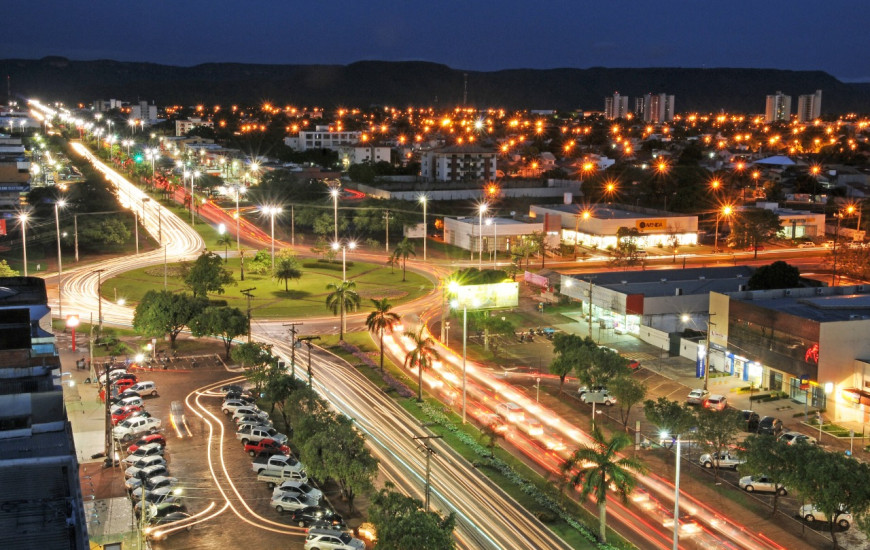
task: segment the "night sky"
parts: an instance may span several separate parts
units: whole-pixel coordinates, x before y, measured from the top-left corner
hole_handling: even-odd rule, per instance
[[[767,0],[715,2],[700,0],[617,0],[601,1],[437,0],[431,1],[331,0],[296,2],[289,0],[238,2],[190,0],[112,1],[6,0],[4,29],[0,41],[0,58],[38,58],[54,54],[77,60],[110,59],[186,66],[209,62],[234,62],[276,64],[346,64],[361,60],[420,60],[442,63],[458,69],[487,71],[512,68],[605,67],[730,67],[823,70],[845,81],[870,81],[870,2],[855,0],[804,1]]]

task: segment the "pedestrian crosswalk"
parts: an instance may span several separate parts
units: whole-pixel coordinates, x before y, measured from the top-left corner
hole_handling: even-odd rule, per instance
[[[647,361],[654,361],[658,358],[646,352],[623,352],[619,354],[626,358],[640,362]]]

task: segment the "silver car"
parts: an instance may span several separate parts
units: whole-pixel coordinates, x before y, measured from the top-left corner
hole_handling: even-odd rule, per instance
[[[772,493],[776,492],[780,495],[787,495],[788,493],[787,489],[782,485],[773,483],[773,480],[766,476],[745,476],[739,480],[739,487],[748,492],[767,492]]]
[[[799,510],[797,515],[805,519],[808,523],[812,523],[816,521],[827,523],[828,519],[825,513],[817,509],[815,505],[811,504],[804,504]],[[853,521],[853,518],[851,513],[841,508],[837,513],[834,521],[836,525],[842,529],[849,529]]]

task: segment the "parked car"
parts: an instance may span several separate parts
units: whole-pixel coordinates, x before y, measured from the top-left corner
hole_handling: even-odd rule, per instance
[[[816,445],[818,441],[814,437],[795,431],[788,431],[779,436],[779,440],[789,445],[802,444]]]
[[[237,428],[244,424],[248,423],[270,427],[272,427],[273,423],[271,419],[264,419],[258,415],[244,415],[239,417],[234,417],[233,419],[237,426]]]
[[[757,432],[760,419],[759,414],[753,411],[749,410],[742,410],[741,413],[744,424],[744,431],[753,432]]]
[[[290,451],[289,446],[281,444],[272,439],[264,439],[257,442],[249,442],[244,447],[246,452],[252,457],[259,455],[269,455],[280,454],[289,455]]]
[[[265,412],[254,406],[249,405],[247,406],[240,407],[233,413],[233,420],[240,418],[244,416],[258,416],[263,421],[269,420],[269,415]]]
[[[798,249],[799,248],[814,248],[817,246],[814,242],[810,241],[804,241],[797,244]]]
[[[232,392],[236,392],[240,393],[245,391],[243,387],[239,385],[231,384],[229,385],[225,385],[219,388],[219,391],[225,395]]]
[[[154,443],[158,444],[164,447],[166,446],[166,440],[162,434],[150,434],[140,438],[134,442],[127,448],[127,452],[132,453],[136,451],[140,446],[146,445]]]
[[[344,526],[343,517],[330,508],[322,506],[309,506],[292,512],[291,521],[301,527],[305,527],[317,525],[320,528],[330,528],[326,526],[334,526],[335,529]]]
[[[762,434],[777,436],[783,431],[783,426],[782,421],[774,417],[766,416],[759,421],[757,433]]]
[[[129,389],[138,392],[139,395],[149,395],[152,397],[158,397],[158,391],[155,382],[151,381],[144,381],[142,382],[138,382],[132,385]]]
[[[164,448],[162,445],[155,443],[151,443],[139,447],[121,461],[130,465],[143,457],[156,455],[163,456],[164,452]]]
[[[720,453],[716,454],[707,453],[702,455],[699,460],[700,464],[709,469],[715,466],[721,469],[726,468],[735,469],[746,461],[731,455],[729,451],[721,451]]]
[[[288,436],[278,432],[274,428],[256,427],[252,427],[249,429],[244,429],[237,431],[236,438],[240,440],[244,446],[251,442],[257,442],[266,439],[271,439],[281,445],[286,445],[288,440]]]
[[[312,505],[316,505],[316,502],[312,502],[303,494],[296,492],[283,492],[276,495],[274,492],[269,505],[274,508],[277,512],[281,513],[285,511],[298,510]]]
[[[581,395],[581,401],[585,403],[592,403],[603,404],[607,406],[611,406],[617,402],[616,398],[609,394],[608,390],[604,389],[599,391],[588,391]]]
[[[599,391],[606,390],[606,388],[602,386],[594,386],[590,389],[588,386],[584,385],[579,387],[577,391],[578,397],[582,398],[584,394],[590,391]]]
[[[713,394],[708,397],[704,402],[704,406],[705,408],[717,411],[721,411],[725,409],[727,405],[727,399],[724,395],[718,394]]]
[[[145,499],[153,501],[161,495],[170,493],[174,487],[178,484],[178,479],[173,477],[163,476],[156,476],[145,480],[144,487]],[[131,497],[134,501],[141,500],[143,492],[143,487],[141,486],[132,491]],[[148,495],[152,495],[150,499]]]
[[[171,512],[160,518],[158,518],[149,526],[144,529],[144,534],[148,540],[157,541],[161,541],[174,534],[184,531],[188,532],[193,528],[193,523],[183,524],[181,523],[191,519],[192,515],[182,512]]]
[[[164,464],[156,464],[142,469],[136,477],[131,477],[125,481],[125,487],[128,491],[132,491],[142,485],[142,478],[148,479],[160,476],[168,476],[169,472],[167,466]]]
[[[168,516],[169,514],[182,512],[183,513],[188,512],[186,507],[181,501],[167,501],[169,502],[155,503],[150,503],[146,508],[145,512],[146,520],[155,521],[160,518]]]
[[[773,480],[766,476],[744,476],[739,481],[739,487],[748,492],[767,492],[771,493],[776,492],[781,495],[787,495],[788,493],[787,489],[782,484],[774,484]]]
[[[118,409],[111,413],[111,418],[113,425],[116,425],[130,416],[134,413],[142,410],[141,406],[126,406]]]
[[[702,405],[710,394],[710,392],[706,390],[702,389],[692,389],[688,395],[686,400],[688,404]]]
[[[828,523],[828,518],[826,514],[820,510],[813,504],[803,504],[796,514],[810,523],[817,521]],[[849,529],[853,521],[851,513],[841,507],[834,519],[835,524],[842,529]]]
[[[250,404],[240,399],[228,399],[223,402],[221,408],[222,412],[227,415],[235,413],[239,408],[252,406]]]
[[[309,529],[304,547],[305,550],[364,550],[366,546],[364,542],[345,533],[329,529]]]
[[[129,440],[143,433],[156,433],[161,427],[161,420],[151,417],[133,417],[125,420],[113,428],[113,437],[122,440]]]
[[[125,478],[137,477],[139,476],[139,472],[150,466],[158,465],[167,465],[165,460],[162,456],[156,455],[154,456],[144,457],[135,462],[125,470]]]
[[[318,505],[322,498],[322,491],[312,486],[306,482],[292,480],[288,480],[273,488],[273,497],[281,493],[296,492],[303,494],[312,502],[312,505]]]
[[[131,397],[126,397],[120,400],[118,403],[121,406],[128,406],[132,405],[143,406],[143,399],[139,396],[129,396]]]
[[[254,397],[246,393],[236,392],[230,392],[225,395],[225,400],[238,400],[246,402],[248,404],[254,404],[256,400]]]

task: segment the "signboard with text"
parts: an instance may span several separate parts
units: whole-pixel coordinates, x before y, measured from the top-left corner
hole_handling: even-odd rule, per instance
[[[459,307],[471,310],[513,308],[518,306],[518,282],[503,282],[491,284],[459,286],[456,293],[456,299],[459,303]]]
[[[636,229],[641,233],[652,232],[662,232],[667,230],[667,219],[646,219],[642,220],[636,220]]]

